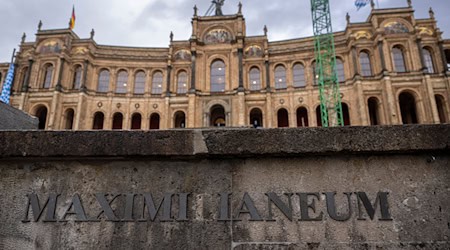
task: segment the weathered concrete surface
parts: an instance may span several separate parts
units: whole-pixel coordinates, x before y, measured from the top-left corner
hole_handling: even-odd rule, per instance
[[[115,133],[111,132],[0,132],[0,141],[22,135],[22,139],[11,142],[0,149],[0,249],[273,249],[450,249],[450,175],[449,126],[410,126],[403,130],[398,127],[376,128],[339,128],[333,133],[322,130],[212,130]],[[125,194],[151,193],[159,202],[166,193],[190,193],[188,201],[188,221],[164,222],[160,213],[155,221],[138,222],[143,212],[141,198],[136,198],[132,222],[110,222],[102,214],[100,222],[75,222],[77,216],[69,215],[66,222],[43,222],[46,210],[37,223],[29,210],[31,222],[23,223],[27,208],[27,194],[36,193],[42,206],[50,193],[59,194],[56,216],[60,221],[74,195],[79,194],[88,217],[96,217],[101,210],[95,198],[95,193],[122,194],[111,205],[115,214],[121,219],[125,213]],[[354,192],[366,192],[373,203],[378,192],[387,192],[392,220],[381,221],[379,207],[373,220],[358,220],[359,212],[357,198]],[[245,213],[238,218],[243,221],[219,221],[219,193],[232,193],[230,213],[236,215],[244,194],[248,193],[263,221],[249,221],[249,215]],[[299,197],[295,193],[320,192],[320,200],[316,201],[317,211],[309,210],[312,217],[323,213],[322,221],[301,221]],[[290,220],[272,205],[274,221],[269,221],[267,192],[275,192],[288,204],[287,193],[294,193],[291,199],[294,220]],[[327,210],[324,192],[337,192],[336,207],[340,215],[347,214],[350,210],[343,192],[351,192],[351,217],[345,221],[332,220]],[[172,215],[175,221],[180,211],[177,196],[173,196]],[[331,142],[331,146],[320,148],[317,141],[324,141],[326,136]],[[258,149],[245,149],[255,144]],[[41,145],[41,151],[33,148]]]
[[[34,129],[38,129],[39,122],[37,118],[31,116],[22,111],[1,102],[0,103],[0,130],[5,130]]]

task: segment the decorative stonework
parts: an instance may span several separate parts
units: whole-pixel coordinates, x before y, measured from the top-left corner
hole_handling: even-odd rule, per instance
[[[372,34],[370,32],[366,31],[358,31],[351,35],[357,40],[362,39],[370,39],[372,38]]]
[[[42,44],[39,50],[39,53],[46,54],[53,53],[57,53],[61,52],[61,46],[58,41],[54,40],[49,40]]]
[[[224,29],[214,29],[210,31],[205,35],[204,40],[205,44],[212,44],[227,43],[231,42],[233,38],[232,37],[231,33]]]
[[[384,25],[385,33],[388,34],[396,34],[409,33],[409,29],[403,24],[399,22],[395,21],[394,22],[390,22]]]
[[[427,35],[431,36],[435,33],[432,30],[426,27],[419,27],[421,26],[415,28],[418,30],[418,31],[420,35]]]
[[[245,56],[248,57],[261,57],[263,56],[263,52],[261,47],[257,45],[251,45],[253,46],[248,46],[245,50]]]
[[[183,49],[178,51],[177,51],[174,56],[174,60],[177,61],[191,61],[191,55],[190,51]]]

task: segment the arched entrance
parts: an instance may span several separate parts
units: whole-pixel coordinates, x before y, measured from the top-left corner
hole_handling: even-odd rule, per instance
[[[103,129],[104,119],[104,114],[101,112],[96,112],[94,115],[93,125],[93,129],[95,130],[99,130]]]
[[[174,118],[174,127],[177,128],[185,128],[186,126],[186,117],[184,112],[180,111],[179,111],[175,113]]]
[[[226,126],[226,120],[225,109],[220,105],[216,105],[212,107],[210,113],[210,126],[218,127],[222,127]]]
[[[70,130],[73,129],[74,112],[74,110],[73,109],[69,109],[67,110],[66,111],[64,116],[65,118],[65,122],[64,129]]]
[[[112,129],[115,130],[121,130],[123,127],[123,115],[120,113],[115,113],[113,117],[113,124]]]
[[[399,101],[401,113],[402,120],[403,124],[417,124],[418,120],[416,108],[416,104],[415,99],[413,95],[407,92],[404,92],[399,95]]]
[[[142,118],[141,114],[137,113],[136,113],[132,115],[131,128],[133,130],[137,130],[141,129]]]
[[[318,127],[322,127],[321,111],[321,106],[319,106],[321,105],[317,106],[316,111],[316,115],[317,125]]]
[[[449,121],[448,118],[448,114],[444,97],[440,95],[435,95],[435,98],[438,111],[440,123],[446,123]]]
[[[285,127],[289,127],[289,118],[288,113],[286,109],[282,108],[283,109],[278,110],[277,114],[278,126],[280,128]]]
[[[298,108],[296,113],[297,117],[297,127],[308,127],[309,125],[308,116],[308,112],[306,108],[305,107],[301,107],[299,108]]]
[[[47,115],[48,111],[46,107],[45,106],[41,106],[36,109],[35,115],[39,120],[39,122],[38,129],[43,130],[46,128]]]
[[[150,116],[150,130],[156,130],[160,128],[160,115],[156,113],[155,113]]]
[[[372,125],[380,125],[379,106],[379,101],[376,97],[372,97],[368,99],[368,104],[370,123]]]
[[[262,112],[259,108],[255,108],[251,110],[250,115],[250,125],[256,127],[262,127],[263,125],[263,117]]]
[[[346,103],[342,103],[342,108],[343,118],[344,126],[350,126],[351,124],[350,119],[349,108],[347,104]]]

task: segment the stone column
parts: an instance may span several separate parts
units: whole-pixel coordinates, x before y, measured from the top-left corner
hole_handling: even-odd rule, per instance
[[[239,68],[239,85],[238,90],[239,92],[243,92],[244,91],[243,80],[243,49],[241,48],[238,49]]]
[[[269,62],[267,59],[265,62],[266,78],[266,90],[269,91],[270,91],[271,87],[270,86],[270,67]]]
[[[169,65],[167,67],[167,77],[166,92],[166,96],[170,96],[171,90],[170,91],[171,83],[171,75],[172,67],[173,66]]]
[[[428,105],[430,106],[431,112],[431,119],[432,123],[439,124],[440,122],[440,120],[436,102],[435,99],[435,94],[430,76],[431,75],[425,75],[423,82],[425,84],[428,96]],[[429,120],[427,119],[421,119],[424,120]],[[426,116],[426,114],[422,114],[425,116]],[[429,117],[425,117],[423,118],[427,118]]]
[[[444,70],[444,74],[446,74],[449,70],[446,57],[445,52],[443,45],[443,41],[441,39],[439,42],[439,46],[441,57],[442,63],[443,61]]]
[[[427,67],[426,66],[422,49],[421,39],[419,38],[418,37],[416,41],[417,45],[418,51],[420,59],[420,69],[423,73],[427,73],[429,72]]]
[[[65,59],[64,58],[60,58],[60,64],[58,78],[56,86],[56,91],[61,91],[62,89],[62,83],[61,83],[64,70]]]
[[[24,81],[23,80],[22,92],[28,92],[30,80],[30,78],[32,71],[32,67],[34,62],[31,58],[29,61],[29,63],[28,70],[27,70]]]
[[[383,42],[384,41],[380,40],[378,42],[378,48],[380,56],[381,62],[382,73],[386,72],[387,71],[385,59],[383,48]]]
[[[83,74],[82,81],[80,87],[80,91],[82,92],[86,92],[87,90],[86,84],[87,82],[87,76],[89,64],[89,61],[87,60],[85,60],[83,66]]]
[[[195,93],[196,91],[196,51],[192,51],[191,54],[192,54],[191,71],[191,86],[190,91],[191,93]]]
[[[360,74],[358,70],[357,62],[358,64],[357,58],[356,47],[354,46],[352,46],[352,57],[354,69],[354,76],[359,76]]]

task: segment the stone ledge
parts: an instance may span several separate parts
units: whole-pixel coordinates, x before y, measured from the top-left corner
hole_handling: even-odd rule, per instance
[[[208,129],[152,131],[0,131],[0,159],[16,158],[45,157],[59,158],[64,157],[86,158],[133,157],[166,158],[173,157],[196,157],[200,158],[215,157],[290,156],[294,157],[312,155],[359,154],[393,154],[424,152],[450,152],[450,125],[414,125],[412,126],[385,126],[363,127],[270,129]]]

